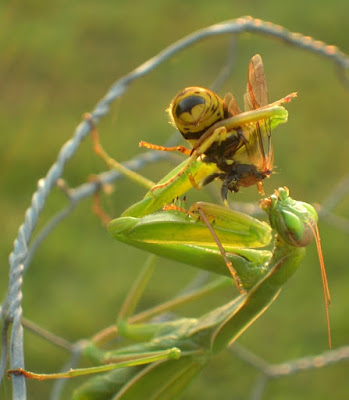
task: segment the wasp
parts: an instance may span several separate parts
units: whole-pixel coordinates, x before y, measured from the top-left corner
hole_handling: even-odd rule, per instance
[[[248,81],[244,101],[245,111],[242,112],[237,102],[231,93],[226,94],[223,99],[211,90],[201,87],[188,87],[180,91],[172,101],[168,110],[172,123],[192,146],[191,151],[184,146],[168,147],[154,145],[141,141],[140,146],[158,150],[169,151],[177,150],[189,156],[188,162],[177,175],[167,182],[154,186],[152,190],[165,186],[182,174],[198,156],[204,163],[214,163],[217,167],[217,171],[208,176],[202,181],[201,186],[206,185],[216,179],[220,179],[222,183],[221,192],[222,199],[226,202],[228,192],[238,192],[241,187],[246,187],[256,184],[260,193],[264,196],[263,180],[271,175],[273,168],[274,156],[272,142],[272,129],[281,122],[286,122],[288,113],[280,104],[288,102],[298,94],[293,93],[273,103],[269,104],[266,80],[261,56],[257,54],[251,58],[248,68]],[[191,178],[193,186],[199,187],[194,178]]]

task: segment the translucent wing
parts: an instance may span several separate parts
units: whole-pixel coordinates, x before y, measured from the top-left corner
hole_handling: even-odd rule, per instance
[[[227,109],[230,116],[234,116],[240,114],[241,112],[241,111],[235,98],[232,94],[233,93],[227,93],[224,97],[223,101],[226,108]]]
[[[243,134],[246,140],[245,146],[240,149],[235,158],[239,162],[248,162],[254,165],[259,169],[267,173],[272,170],[273,164],[273,153],[271,137],[270,120],[263,120],[243,127]],[[245,107],[246,111],[255,110],[259,108],[267,106],[269,104],[266,80],[264,70],[263,62],[261,56],[257,54],[250,61],[248,69],[248,80],[246,92],[244,97]],[[248,160],[245,159],[247,154]]]
[[[254,55],[249,63],[248,72],[248,80],[246,92],[245,97],[245,107],[246,111],[255,109],[269,105],[267,87],[262,58],[259,54]]]
[[[269,120],[262,120],[264,121],[255,122],[242,127],[242,134],[245,139],[244,145],[239,148],[234,156],[234,160],[239,163],[246,164],[251,164],[255,165],[257,169],[264,172],[268,175],[271,171],[273,166],[273,152],[271,138],[269,134],[271,132]]]

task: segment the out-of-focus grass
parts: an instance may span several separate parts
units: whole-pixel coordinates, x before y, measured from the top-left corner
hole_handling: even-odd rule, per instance
[[[44,175],[55,159],[59,148],[70,137],[82,114],[90,110],[114,81],[174,41],[195,30],[220,21],[248,14],[283,25],[292,31],[298,31],[337,46],[348,52],[347,0],[307,2],[297,0],[289,3],[224,1],[216,2],[149,1],[145,2],[81,1],[26,1],[3,2],[0,6],[1,35],[0,88],[0,109],[1,131],[0,139],[2,234],[0,245],[2,260],[0,289],[3,294],[7,286],[8,265],[6,260],[38,179]],[[274,136],[276,173],[266,184],[267,192],[286,184],[295,198],[321,203],[348,170],[348,93],[341,84],[332,63],[315,55],[254,35],[245,35],[239,40],[236,64],[232,76],[220,92],[232,91],[240,101],[245,87],[247,62],[258,51],[264,59],[271,101],[293,91],[299,91],[299,98],[288,106],[290,116],[288,124],[279,128]],[[102,327],[113,322],[120,303],[141,266],[145,254],[114,242],[90,211],[90,200],[85,200],[71,217],[57,228],[41,247],[24,281],[23,314],[56,333],[71,340],[87,337]],[[186,50],[131,86],[122,100],[113,105],[110,115],[100,123],[99,128],[104,145],[120,162],[140,152],[136,144],[142,139],[163,144],[172,131],[164,111],[175,92],[188,85],[210,86],[225,59],[228,37],[216,37]],[[304,265],[275,304],[240,340],[268,361],[279,361],[321,351],[327,347],[319,274],[315,251],[311,248]],[[334,346],[348,344],[347,293],[347,235],[320,222],[324,252],[333,299],[331,314]],[[250,369],[230,357],[222,355],[215,360],[183,397],[209,399],[219,394],[222,398],[242,397],[247,394],[254,376]],[[311,375],[288,378],[269,386],[267,399],[308,398],[344,398],[349,388],[344,372],[346,365],[338,365]],[[186,283],[195,272],[192,268],[162,261],[143,305],[159,303]],[[26,333],[26,367],[39,371],[53,371],[59,369],[66,355]],[[102,171],[104,167],[92,152],[89,138],[66,170],[64,177],[73,187],[86,180],[89,174]],[[110,212],[116,216],[125,208],[140,198],[143,191],[129,182],[116,183],[115,192],[108,204]],[[47,204],[39,226],[65,202],[63,195],[55,193]],[[47,398],[48,383],[29,383],[29,398]],[[148,167],[143,173],[155,180],[161,176],[159,171],[171,168],[167,163],[159,167]],[[252,189],[241,192],[236,198],[257,201],[257,192]],[[348,199],[341,204],[340,213],[348,216]],[[217,304],[224,300],[216,298]]]

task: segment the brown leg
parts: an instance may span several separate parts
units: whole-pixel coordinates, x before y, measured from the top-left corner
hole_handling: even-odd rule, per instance
[[[107,225],[112,219],[104,210],[101,204],[101,200],[100,191],[103,187],[103,185],[99,178],[95,175],[91,175],[88,180],[97,184],[98,186],[98,190],[93,194],[92,199],[92,212],[102,221],[103,225]]]
[[[226,252],[222,244],[207,217],[203,211],[200,207],[201,206],[196,206],[195,209],[199,214],[202,220],[207,226],[212,236],[215,241],[224,261],[231,274],[232,278],[233,278],[238,289],[240,293],[245,293],[242,283],[236,271],[231,262],[228,258],[226,254]]]
[[[167,147],[153,144],[143,141],[142,140],[139,144],[139,147],[144,147],[148,149],[156,150],[161,151],[178,151],[186,155],[190,156],[192,151],[183,146],[181,146]]]

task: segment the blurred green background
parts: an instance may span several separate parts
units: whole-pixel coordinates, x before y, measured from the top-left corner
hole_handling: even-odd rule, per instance
[[[195,30],[222,21],[249,15],[279,24],[294,32],[299,32],[338,46],[344,52],[349,52],[348,0],[318,1],[203,1],[62,1],[48,2],[28,0],[24,1],[3,1],[0,5],[0,83],[1,219],[2,223],[0,292],[5,293],[8,282],[8,256],[37,182],[53,163],[62,144],[70,138],[83,113],[91,110],[113,82],[170,44]],[[288,185],[293,197],[312,203],[321,203],[348,172],[348,94],[331,60],[254,34],[244,34],[239,38],[235,67],[220,93],[231,91],[241,101],[246,83],[246,68],[251,56],[258,52],[263,56],[271,101],[294,91],[300,96],[287,107],[290,115],[288,124],[279,128],[274,136],[276,172],[266,183],[266,193],[281,185]],[[113,322],[121,302],[142,264],[144,253],[113,241],[90,210],[91,202],[89,198],[47,238],[35,257],[23,285],[23,315],[51,331],[72,341],[87,337]],[[172,132],[165,110],[174,94],[181,88],[191,85],[210,86],[225,61],[229,36],[213,37],[187,49],[132,85],[122,99],[113,104],[110,114],[98,124],[104,145],[120,162],[140,153],[137,143],[142,140],[163,144]],[[303,266],[286,287],[275,304],[238,341],[269,362],[281,362],[326,350],[327,342],[321,282],[315,246],[311,246]],[[348,235],[324,222],[319,222],[333,304],[331,318],[334,347],[349,344],[347,243]],[[258,373],[228,353],[218,356],[186,392],[182,399],[246,399]],[[348,365],[347,361],[324,369],[284,378],[268,384],[264,399],[313,399],[346,398],[349,393]],[[197,271],[190,267],[160,260],[158,270],[142,303],[144,307],[162,302],[186,284]],[[25,333],[26,368],[46,372],[57,371],[68,357],[65,353],[29,333]],[[91,151],[91,141],[87,139],[66,170],[64,177],[71,186],[80,185],[92,173],[102,172],[104,165]],[[126,181],[117,181],[113,196],[105,201],[108,211],[115,216],[142,196],[143,190]],[[67,203],[64,196],[56,190],[50,198],[40,220],[39,227]],[[46,399],[52,383],[35,383],[29,382],[29,398]],[[145,168],[144,174],[155,180],[172,167],[169,163]],[[258,192],[250,188],[233,197],[240,201],[258,201]],[[207,300],[206,307],[221,304],[231,296],[231,291]],[[345,198],[335,212],[349,218],[349,201]],[[0,391],[2,398],[11,398],[10,386],[6,385]],[[201,310],[195,306],[184,310],[185,315],[197,315]],[[207,195],[193,192],[189,197],[190,202]]]

